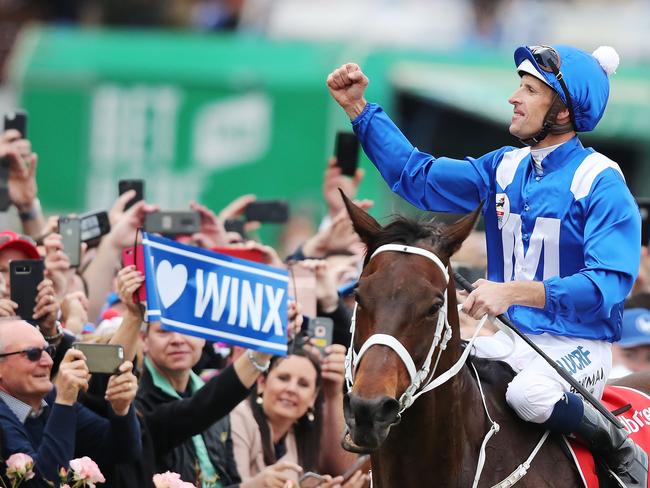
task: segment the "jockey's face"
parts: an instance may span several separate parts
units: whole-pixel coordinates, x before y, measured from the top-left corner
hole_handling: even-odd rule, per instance
[[[540,80],[528,74],[523,74],[519,87],[510,97],[508,101],[513,105],[513,114],[509,128],[509,132],[514,136],[520,139],[526,139],[532,137],[539,132],[543,124],[544,118],[553,102],[555,92],[547,85]]]

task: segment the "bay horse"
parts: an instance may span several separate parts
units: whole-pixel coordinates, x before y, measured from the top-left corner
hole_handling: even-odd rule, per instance
[[[367,247],[367,253],[356,291],[356,306],[352,349],[358,357],[351,354],[346,365],[350,390],[344,398],[344,413],[348,431],[341,444],[350,451],[371,453],[373,487],[473,487],[482,442],[492,425],[485,410],[501,427],[487,442],[485,465],[477,487],[491,487],[505,479],[529,456],[544,434],[542,426],[522,421],[505,402],[505,391],[513,373],[504,363],[473,358],[463,362],[458,373],[437,388],[422,395],[406,409],[402,408],[413,400],[404,392],[413,384],[414,370],[426,364],[437,326],[444,322],[440,317],[446,313],[451,334],[435,371],[414,374],[433,377],[450,369],[460,358],[465,349],[460,338],[455,284],[449,261],[473,229],[481,208],[448,226],[399,218],[384,227],[343,195],[354,228]],[[560,439],[549,437],[533,461],[528,472],[516,485],[522,487],[583,487],[577,471],[562,447]],[[471,364],[479,371],[485,402],[484,408],[479,382]]]

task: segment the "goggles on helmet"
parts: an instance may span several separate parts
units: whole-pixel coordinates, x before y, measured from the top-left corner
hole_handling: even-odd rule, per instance
[[[575,128],[575,123],[572,100],[568,89],[564,81],[562,72],[560,71],[561,59],[559,53],[551,46],[542,45],[540,46],[530,46],[529,48],[540,69],[553,74],[560,85],[565,96],[567,108],[569,112],[570,120]]]

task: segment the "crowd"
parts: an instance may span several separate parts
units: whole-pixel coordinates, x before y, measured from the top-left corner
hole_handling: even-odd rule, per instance
[[[22,229],[0,231],[0,448],[3,461],[20,452],[31,457],[35,475],[26,486],[45,486],[60,479],[60,469],[75,468],[71,460],[88,456],[97,464],[105,479],[104,487],[153,487],[153,478],[169,471],[194,486],[290,487],[316,482],[325,487],[360,488],[369,484],[367,464],[358,469],[358,457],[339,447],[343,431],[344,358],[349,338],[350,302],[344,291],[359,273],[364,250],[343,209],[338,187],[354,196],[364,173],[359,169],[354,177],[343,176],[333,157],[324,170],[323,197],[329,213],[319,229],[283,260],[273,248],[245,235],[255,235],[260,222],[247,222],[240,232],[226,231],[225,222],[239,219],[256,196],[244,195],[217,213],[193,201],[188,206],[201,217],[199,233],[175,237],[184,244],[205,248],[253,250],[265,264],[286,269],[296,277],[287,306],[289,355],[277,356],[164,330],[158,322],[145,322],[145,308],[134,295],[146,279],[135,266],[122,264],[122,251],[133,245],[147,215],[159,211],[158,207],[143,200],[129,206],[136,192],[132,190],[118,196],[109,212],[110,230],[99,239],[81,243],[79,265],[73,265],[58,229],[58,216],[46,216],[38,200],[36,153],[17,130],[5,130],[0,136],[0,158],[8,168],[7,189],[9,202],[17,208]],[[35,291],[33,311],[17,317],[18,303],[12,300],[11,261],[42,260],[45,274]],[[86,356],[77,343],[121,345],[125,360],[116,374],[90,374]],[[314,346],[306,324],[318,316],[333,320],[333,341],[321,350]],[[359,201],[364,208],[372,206],[370,201]]]

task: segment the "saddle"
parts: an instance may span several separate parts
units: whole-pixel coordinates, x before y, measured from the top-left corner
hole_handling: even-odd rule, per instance
[[[613,413],[624,426],[631,439],[643,448],[645,452],[650,454],[650,397],[644,393],[628,387],[607,385],[602,400],[605,407]],[[619,488],[618,484],[611,478],[605,465],[594,458],[590,450],[576,438],[562,436],[561,442],[568,457],[572,459],[579,474],[586,488]],[[481,359],[470,356],[468,360],[473,362],[476,367],[482,382],[494,385],[499,389],[503,388],[504,398],[507,385],[514,377],[515,373],[509,365],[501,361]]]

